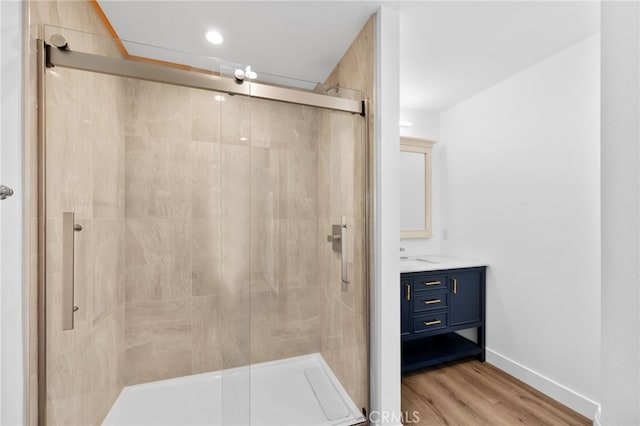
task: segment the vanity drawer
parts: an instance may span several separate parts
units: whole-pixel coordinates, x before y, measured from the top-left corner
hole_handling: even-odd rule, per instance
[[[423,315],[414,317],[414,333],[417,334],[431,331],[448,327],[447,326],[447,312],[440,312],[427,315]]]
[[[420,293],[414,296],[413,301],[413,312],[417,314],[422,312],[426,312],[443,308],[446,308],[448,304],[447,303],[448,293],[446,292],[438,293],[428,292],[426,293]]]
[[[423,276],[417,276],[412,279],[413,283],[413,289],[415,293],[420,293],[426,291],[448,290],[448,282],[447,275],[425,275]]]

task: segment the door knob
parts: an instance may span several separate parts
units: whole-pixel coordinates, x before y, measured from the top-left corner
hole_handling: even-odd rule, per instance
[[[0,200],[4,200],[4,199],[8,198],[13,195],[14,191],[10,188],[4,185],[0,185]]]

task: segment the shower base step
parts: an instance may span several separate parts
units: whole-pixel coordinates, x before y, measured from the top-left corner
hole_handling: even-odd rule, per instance
[[[167,426],[190,425],[225,426],[237,425],[249,426],[310,426],[353,425],[364,421],[363,415],[350,398],[320,354],[316,353],[270,362],[130,386],[124,388],[103,422],[104,426]]]

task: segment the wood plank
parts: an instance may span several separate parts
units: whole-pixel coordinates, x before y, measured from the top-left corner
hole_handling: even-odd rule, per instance
[[[482,363],[476,360],[471,360],[448,364],[414,373],[404,376],[402,383],[402,410],[409,413],[409,420],[413,411],[419,412],[420,425],[459,425],[463,426],[490,425],[515,425],[556,426],[560,425],[585,426],[593,424],[590,420],[515,378],[487,363]]]

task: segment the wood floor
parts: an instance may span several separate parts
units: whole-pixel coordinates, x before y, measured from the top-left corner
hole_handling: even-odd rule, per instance
[[[487,363],[482,363],[476,360],[469,360],[405,375],[402,381],[402,411],[408,413],[404,425],[455,425],[465,426],[488,425],[494,426],[501,425],[509,426],[516,425],[549,426],[566,425],[593,425],[590,420],[511,376]],[[410,422],[414,411],[419,412],[420,422]]]

